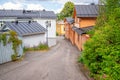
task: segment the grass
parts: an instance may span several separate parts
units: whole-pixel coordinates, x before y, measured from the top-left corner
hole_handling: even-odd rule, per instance
[[[40,51],[49,50],[49,49],[48,45],[44,44],[41,44],[35,47],[28,48],[24,48],[24,52],[29,51]]]

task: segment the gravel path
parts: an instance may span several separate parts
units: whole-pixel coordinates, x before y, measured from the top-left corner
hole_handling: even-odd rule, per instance
[[[11,62],[4,64],[0,65],[0,80],[88,80],[80,70],[78,65],[77,63],[77,59],[80,52],[73,46],[72,46],[70,42],[66,40],[61,37],[59,37],[58,40],[58,44],[54,47],[49,50],[51,51],[45,52],[31,52],[27,53],[24,60],[19,62]]]

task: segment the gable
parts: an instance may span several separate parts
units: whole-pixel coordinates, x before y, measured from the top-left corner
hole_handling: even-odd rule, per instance
[[[98,15],[98,9],[99,11],[98,5],[75,5],[76,15],[78,17],[97,17]]]

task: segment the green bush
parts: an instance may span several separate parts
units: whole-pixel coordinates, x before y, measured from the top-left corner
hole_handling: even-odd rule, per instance
[[[56,32],[56,36],[59,36],[58,32]]]
[[[34,47],[26,48],[24,46],[24,52],[29,51],[33,51],[44,50],[48,50],[50,48],[45,44],[41,44],[39,45]]]
[[[43,50],[48,50],[50,48],[45,44],[40,44],[38,47],[38,49]]]
[[[104,6],[103,11],[98,18],[96,27],[95,28],[91,33],[91,39],[87,41],[85,45],[84,46],[84,52],[83,50],[82,55],[79,59],[79,61],[82,61],[89,69],[91,73],[90,75],[96,79],[94,80],[120,80],[120,11],[119,0],[106,0],[106,5],[108,6]],[[114,2],[114,6],[113,4]],[[102,21],[102,25],[101,23]]]
[[[17,54],[13,54],[12,56],[11,54],[12,61],[16,61],[17,59]]]

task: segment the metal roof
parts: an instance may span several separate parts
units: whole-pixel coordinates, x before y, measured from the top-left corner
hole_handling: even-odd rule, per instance
[[[72,17],[68,17],[67,16],[66,21],[70,24],[74,23],[74,19]]]
[[[79,35],[84,34],[89,31],[93,29],[93,26],[87,26],[89,27],[81,28],[76,28],[73,30],[79,34]]]
[[[73,30],[77,29],[77,27],[75,26],[73,26],[72,29]]]
[[[56,16],[54,12],[52,11],[47,11],[43,10],[45,11],[33,10],[0,10],[0,17],[15,17],[19,19],[26,18],[30,19],[31,18],[43,18],[52,19],[56,19]]]
[[[75,5],[75,6],[77,17],[97,17],[98,15],[98,9],[99,9],[98,5]]]
[[[38,23],[36,22],[5,22],[5,27],[7,27],[16,32],[17,32],[18,35],[21,36],[33,35],[38,34],[45,33],[47,30]]]

